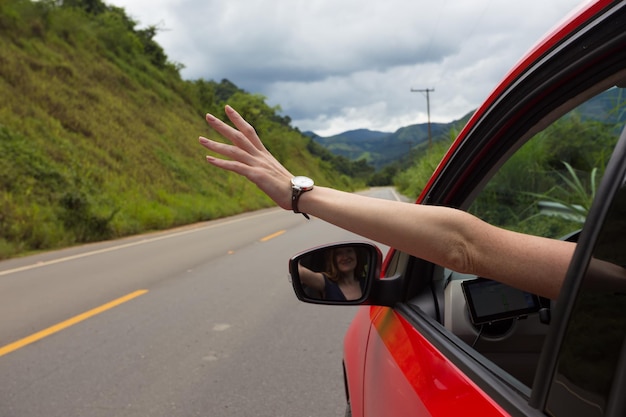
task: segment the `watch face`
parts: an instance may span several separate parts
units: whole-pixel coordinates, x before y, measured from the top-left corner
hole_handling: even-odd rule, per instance
[[[292,179],[292,184],[302,189],[303,190],[307,190],[312,188],[314,184],[313,180],[307,177],[303,176],[297,176]]]

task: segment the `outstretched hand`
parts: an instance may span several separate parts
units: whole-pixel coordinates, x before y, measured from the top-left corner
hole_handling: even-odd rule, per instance
[[[264,146],[253,127],[246,121],[231,106],[225,106],[226,115],[236,128],[230,126],[210,114],[206,114],[206,121],[214,130],[230,141],[232,145],[217,142],[203,137],[199,137],[199,142],[208,149],[229,159],[223,159],[210,156],[205,157],[208,162],[215,166],[244,176],[256,185],[281,207],[285,209],[291,209],[291,185],[290,181],[293,176]]]

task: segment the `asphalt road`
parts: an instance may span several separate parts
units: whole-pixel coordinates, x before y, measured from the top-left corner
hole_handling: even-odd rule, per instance
[[[288,281],[287,260],[295,253],[320,244],[361,238],[313,218],[309,222],[302,217],[276,208],[177,229],[0,262],[0,417],[199,416],[343,416],[345,405],[341,366],[343,334],[355,312],[354,307],[308,305],[297,301]],[[398,198],[389,188],[370,190],[374,197],[393,199]]]

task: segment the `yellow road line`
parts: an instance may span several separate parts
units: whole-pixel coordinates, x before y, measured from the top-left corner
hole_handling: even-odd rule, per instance
[[[45,329],[19,340],[0,348],[0,357],[53,334],[105,311],[131,300],[148,292],[148,290],[138,290],[132,293],[131,293],[100,306],[81,314]]]
[[[265,242],[269,240],[279,236],[285,233],[287,231],[285,230],[281,230],[277,232],[270,235],[266,236],[259,240],[262,242]]]

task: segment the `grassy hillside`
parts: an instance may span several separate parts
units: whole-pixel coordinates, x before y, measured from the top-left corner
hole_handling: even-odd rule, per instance
[[[98,0],[65,1],[62,6],[52,1],[0,0],[0,230],[0,259],[30,251],[55,248],[73,244],[122,236],[216,218],[272,205],[271,201],[247,181],[209,166],[204,162],[204,149],[197,144],[198,135],[216,136],[208,131],[202,115],[208,112],[222,116],[224,103],[230,103],[252,122],[270,150],[293,171],[313,176],[318,183],[350,189],[351,179],[336,173],[330,164],[312,156],[306,149],[307,140],[259,96],[245,93],[227,81],[182,80],[179,74],[180,64],[169,62],[161,47],[153,41],[155,28],[138,29],[122,9],[105,5]]]

